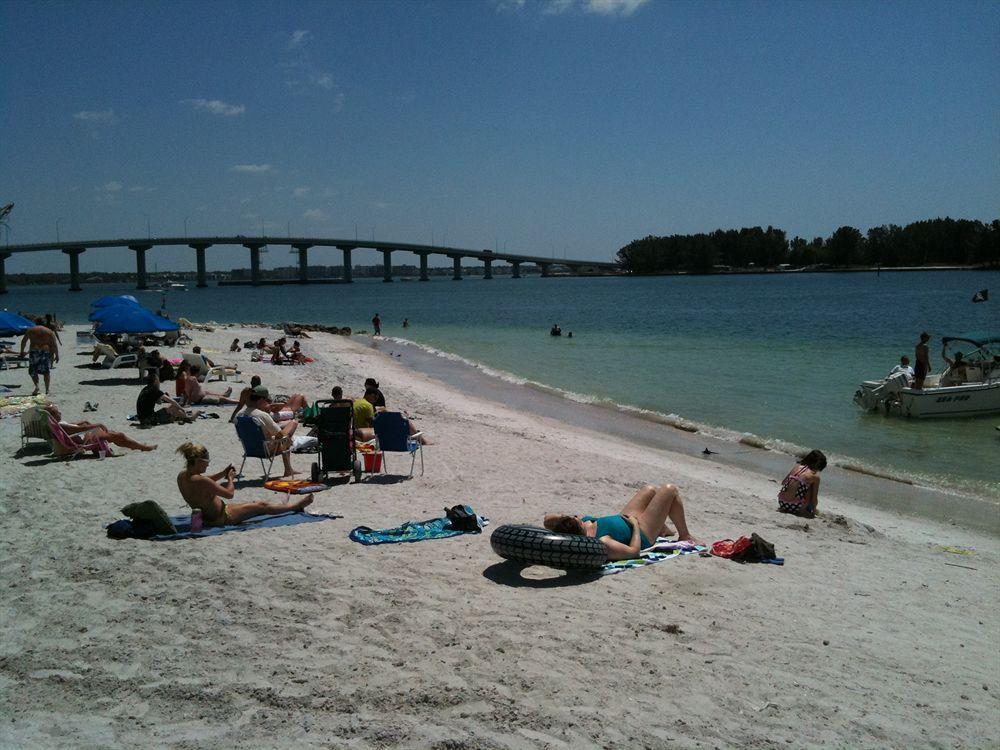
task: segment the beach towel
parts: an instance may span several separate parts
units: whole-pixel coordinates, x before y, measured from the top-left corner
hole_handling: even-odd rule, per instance
[[[481,528],[474,530],[467,530],[455,528],[447,517],[418,521],[408,521],[400,526],[388,529],[374,529],[364,526],[357,527],[350,532],[349,538],[356,542],[366,545],[375,545],[422,541],[429,539],[439,539],[452,537],[465,534],[474,534],[481,533]],[[488,519],[482,516],[478,516],[480,526],[488,525]]]
[[[38,405],[44,405],[48,402],[44,395],[40,394],[35,396],[6,396],[0,397],[0,418],[19,417],[24,411],[33,406]]]
[[[170,520],[176,529],[176,533],[147,536],[136,534],[129,521],[124,519],[108,526],[108,536],[114,538],[144,538],[154,541],[160,541],[217,536],[228,532],[247,531],[259,529],[283,527],[307,523],[312,523],[339,518],[341,516],[290,511],[286,513],[277,515],[265,515],[253,517],[239,524],[219,527],[204,527],[201,532],[195,533],[190,532],[190,515],[171,516]]]
[[[642,551],[639,558],[633,559],[608,562],[600,570],[601,576],[616,574],[626,570],[643,567],[676,558],[680,556],[703,552],[708,548],[684,543],[685,548],[677,547],[664,552],[650,551]],[[656,544],[651,549],[657,547]]]

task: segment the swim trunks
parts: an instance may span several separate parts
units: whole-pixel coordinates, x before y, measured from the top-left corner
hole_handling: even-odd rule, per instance
[[[46,350],[29,350],[29,376],[34,377],[49,374],[52,361],[52,353]]]

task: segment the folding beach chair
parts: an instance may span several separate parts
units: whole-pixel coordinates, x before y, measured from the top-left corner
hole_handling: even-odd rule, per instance
[[[238,416],[235,422],[236,431],[243,448],[243,460],[237,473],[242,477],[242,470],[248,458],[260,459],[265,480],[267,480],[276,458],[290,451],[290,447],[274,451],[268,448],[268,441],[261,427],[248,415]]]
[[[92,452],[101,458],[112,454],[109,444],[102,439],[89,439],[84,442],[77,443],[50,414],[48,420],[52,443],[53,455],[69,458],[77,458],[88,452]]]
[[[36,405],[25,410],[21,415],[21,445],[22,449],[28,445],[30,439],[41,439],[47,443],[51,442],[51,432],[49,426],[49,413]]]
[[[373,426],[376,437],[376,449],[384,454],[388,452],[403,452],[411,454],[411,467],[409,475],[413,475],[416,456],[419,452],[421,463],[421,476],[424,472],[424,465],[420,437],[422,433],[409,434],[410,422],[400,412],[380,412],[375,415]],[[383,469],[388,473],[387,463],[383,454]]]
[[[210,366],[205,355],[200,353],[189,352],[182,355],[183,360],[190,365],[199,367],[199,382],[207,382],[213,374],[220,380],[226,381],[229,376],[235,376],[241,372],[236,368],[223,365]]]

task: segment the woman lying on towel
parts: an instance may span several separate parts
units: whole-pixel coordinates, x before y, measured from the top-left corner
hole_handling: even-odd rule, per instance
[[[599,517],[547,514],[544,519],[544,527],[555,532],[595,537],[605,546],[609,560],[624,560],[638,558],[640,550],[649,547],[661,536],[670,536],[674,533],[666,523],[668,517],[676,527],[679,541],[698,543],[691,534],[686,524],[684,508],[677,488],[671,484],[665,484],[658,487],[647,485],[640,489],[621,510],[619,514]]]
[[[155,450],[158,446],[141,443],[121,432],[109,430],[105,425],[83,421],[76,423],[63,421],[63,417],[56,404],[50,403],[44,407],[74,443],[82,444],[91,443],[97,440],[103,440],[118,446],[134,450],[145,451]]]
[[[181,495],[190,507],[202,511],[204,526],[221,526],[238,524],[251,517],[301,511],[313,502],[313,494],[306,495],[292,503],[284,504],[262,502],[238,503],[225,503],[234,497],[236,469],[231,463],[222,471],[212,475],[205,474],[209,464],[209,452],[204,446],[185,441],[176,451],[185,457],[185,469],[178,474],[177,482]]]

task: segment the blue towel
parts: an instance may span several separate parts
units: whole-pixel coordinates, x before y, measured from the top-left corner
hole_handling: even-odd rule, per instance
[[[451,527],[449,521],[446,517],[419,521],[409,521],[397,527],[388,529],[374,529],[364,526],[357,527],[350,532],[349,536],[353,541],[366,545],[373,545],[424,541],[422,540],[446,538],[469,533],[481,533],[481,530],[473,531],[458,530]],[[480,516],[481,525],[485,526],[489,521],[484,517]]]
[[[606,575],[616,574],[623,571],[646,566],[684,555],[698,553],[708,550],[703,546],[697,546],[692,549],[674,549],[667,552],[640,552],[640,558],[608,562],[601,568],[600,575]]]
[[[195,533],[190,532],[190,515],[171,516],[171,521],[179,533],[152,536],[151,540],[160,541],[214,536],[233,531],[244,531],[265,528],[272,528],[324,521],[340,517],[332,515],[290,511],[279,515],[263,515],[250,518],[239,524],[219,527],[204,527],[201,532]]]

